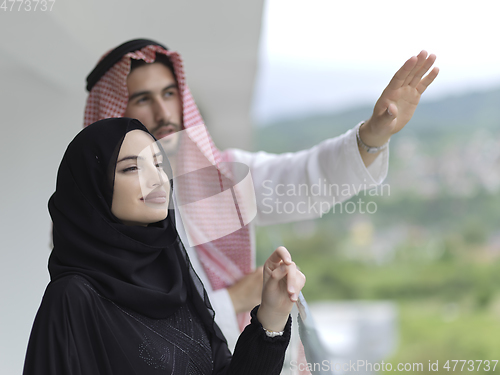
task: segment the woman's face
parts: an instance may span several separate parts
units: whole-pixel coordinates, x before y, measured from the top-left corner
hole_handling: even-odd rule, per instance
[[[134,130],[127,133],[122,144],[117,160],[115,172],[114,189],[111,210],[114,215],[126,225],[135,225],[146,226],[151,223],[161,221],[167,217],[169,201],[169,186],[168,177],[163,169],[163,158],[157,145],[149,134],[140,130]]]

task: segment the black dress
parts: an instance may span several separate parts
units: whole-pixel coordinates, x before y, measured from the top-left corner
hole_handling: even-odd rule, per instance
[[[214,314],[202,284],[193,269],[175,227],[175,213],[171,209],[166,219],[145,227],[124,225],[111,212],[115,168],[119,151],[126,134],[133,130],[148,131],[136,120],[122,118],[99,121],[82,130],[69,145],[59,168],[55,192],[49,201],[49,209],[53,222],[53,248],[49,261],[51,280],[46,290],[32,329],[25,360],[24,375],[105,375],[208,374],[279,374],[283,365],[284,355],[290,336],[291,318],[282,337],[268,338],[256,317],[257,306],[252,312],[252,320],[242,333],[232,357],[221,332],[214,321]]]
[[[256,310],[252,311],[252,322],[241,335],[232,358],[225,343],[208,333],[191,303],[187,303],[166,319],[152,319],[120,306],[99,294],[85,278],[76,275],[62,278],[50,283],[46,291],[33,328],[25,362],[24,374],[76,375],[181,374],[197,375],[218,374],[279,374],[283,364],[284,354],[289,340],[291,320],[287,323],[285,334],[280,337],[268,338],[255,316]]]

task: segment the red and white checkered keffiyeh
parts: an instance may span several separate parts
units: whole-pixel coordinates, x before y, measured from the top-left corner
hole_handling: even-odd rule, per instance
[[[221,163],[230,161],[227,153],[220,152],[215,146],[205,126],[202,118],[186,83],[182,59],[178,53],[166,50],[160,46],[150,45],[137,51],[128,53],[106,73],[95,85],[90,92],[86,104],[84,120],[84,126],[105,118],[123,117],[127,106],[128,94],[126,80],[130,71],[131,59],[141,59],[149,63],[154,62],[158,52],[169,57],[173,65],[182,101],[183,114],[183,127],[188,130],[190,139],[211,164],[219,165]],[[254,268],[254,255],[252,251],[248,224],[240,229],[214,241],[195,246],[200,261],[204,268],[214,290],[230,286]],[[209,212],[205,209],[200,209],[199,215],[205,218],[214,218],[224,217],[223,207],[218,207],[217,211]],[[240,326],[244,326],[245,319],[240,318]],[[204,186],[198,186],[199,190]]]

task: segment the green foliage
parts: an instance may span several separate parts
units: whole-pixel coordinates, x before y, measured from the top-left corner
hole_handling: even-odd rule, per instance
[[[500,192],[483,181],[498,175],[498,140],[500,136],[500,89],[445,98],[438,101],[421,103],[409,125],[391,140],[390,169],[387,181],[391,187],[390,194],[371,195],[362,193],[357,197],[377,205],[375,214],[346,213],[341,206],[317,220],[257,229],[258,262],[263,263],[272,250],[279,245],[285,245],[307,278],[304,294],[307,300],[393,300],[400,306],[400,346],[388,361],[392,363],[424,363],[424,373],[429,373],[428,363],[438,360],[440,365],[439,373],[447,372],[441,367],[448,360],[500,360]],[[341,134],[371,115],[371,107],[359,107],[340,113],[324,114],[287,120],[256,129],[256,148],[272,152],[294,151],[310,147],[328,138]],[[422,191],[426,186],[420,180],[434,183],[434,191],[426,195]],[[462,193],[451,192],[453,187],[471,186]],[[419,177],[409,183],[406,179],[413,174]],[[489,160],[490,164],[483,164],[480,160]]]
[[[500,343],[498,336],[500,329],[500,260],[490,259],[485,261],[480,257],[473,257],[479,251],[472,247],[469,237],[449,237],[439,245],[445,248],[438,260],[406,254],[418,250],[406,242],[399,247],[400,256],[385,264],[375,264],[369,261],[347,259],[341,249],[348,243],[335,236],[343,237],[340,231],[328,231],[328,226],[320,220],[314,235],[304,237],[291,230],[292,225],[282,226],[273,229],[259,228],[259,253],[269,253],[268,231],[280,231],[282,243],[290,250],[295,261],[307,277],[307,282],[303,292],[308,301],[325,300],[392,300],[399,304],[400,344],[396,353],[385,361],[394,363],[424,363],[424,373],[428,373],[428,362],[440,361],[440,373],[444,371],[441,366],[449,359],[499,359]]]
[[[443,367],[447,360],[498,360],[500,349],[500,341],[497,334],[500,329],[500,320],[493,310],[486,310],[478,311],[468,308],[466,304],[446,304],[430,301],[414,301],[400,304],[400,324],[401,330],[400,334],[401,340],[399,350],[386,360],[392,363],[410,363],[419,362],[423,363],[424,374],[437,373],[429,370],[428,364],[439,361],[439,373],[446,373]],[[484,367],[477,371],[462,371],[470,373],[492,373],[492,371],[484,371]],[[462,363],[458,364],[455,373],[461,367]],[[498,364],[494,373],[500,371]]]

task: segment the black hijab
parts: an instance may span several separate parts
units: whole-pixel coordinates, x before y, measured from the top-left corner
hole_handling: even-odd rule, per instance
[[[114,118],[99,121],[82,130],[69,145],[59,168],[55,192],[49,201],[49,209],[53,222],[53,237],[54,247],[49,260],[49,269],[52,281],[73,274],[81,275],[91,282],[101,295],[118,304],[151,318],[160,319],[169,316],[185,303],[189,295],[194,299],[194,303],[207,327],[214,333],[213,313],[201,283],[192,269],[175,227],[174,211],[170,210],[166,219],[145,227],[124,225],[111,212],[115,166],[124,137],[129,132],[137,129],[147,132],[146,128],[137,120],[126,118]],[[167,175],[172,176],[171,172],[167,170]]]

